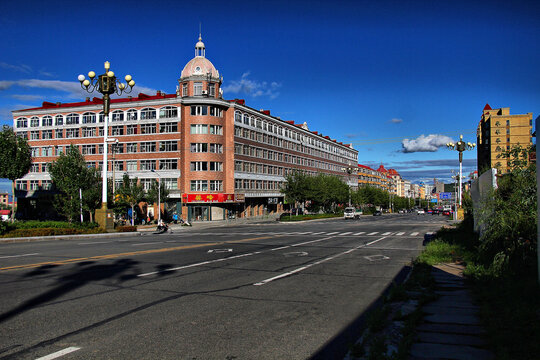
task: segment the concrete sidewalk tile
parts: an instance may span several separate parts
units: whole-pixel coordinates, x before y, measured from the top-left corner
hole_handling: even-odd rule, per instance
[[[417,334],[419,342],[428,343],[450,344],[459,345],[463,345],[481,347],[486,345],[486,341],[482,338],[478,336],[471,335],[457,334],[453,334],[433,332],[418,332]]]
[[[485,334],[485,330],[483,327],[476,325],[468,325],[452,324],[430,323],[424,323],[417,326],[417,331],[435,332],[453,334],[476,335],[481,335]]]
[[[479,318],[474,315],[458,315],[436,314],[432,314],[424,316],[424,321],[432,323],[447,324],[470,325],[479,325],[480,323]]]
[[[490,360],[494,358],[493,354],[489,351],[469,346],[464,346],[444,344],[418,343],[412,344],[410,355],[419,359],[441,359],[464,360]]]

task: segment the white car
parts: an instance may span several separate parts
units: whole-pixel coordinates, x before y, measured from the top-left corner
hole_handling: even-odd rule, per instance
[[[421,215],[425,214],[424,210],[422,209],[418,209],[417,212],[418,215],[423,214]]]
[[[355,207],[346,207],[344,211],[344,219],[359,219],[362,214],[362,210],[354,208]]]

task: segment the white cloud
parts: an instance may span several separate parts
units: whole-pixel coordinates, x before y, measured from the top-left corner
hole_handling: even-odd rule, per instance
[[[403,121],[403,120],[399,118],[394,118],[389,121],[390,122],[396,124],[404,122]]]
[[[0,68],[21,72],[29,74],[32,70],[33,69],[29,66],[24,64],[18,65],[14,65],[3,62],[0,62]]]
[[[444,146],[448,143],[454,140],[448,136],[435,134],[431,134],[427,136],[421,135],[415,139],[402,139],[402,152],[406,153],[421,152],[436,152],[439,148]]]
[[[19,94],[14,94],[10,96],[18,100],[26,101],[30,101],[43,99],[43,96],[39,95],[35,95]]]
[[[280,94],[277,90],[281,87],[281,83],[273,82],[269,83],[265,81],[261,82],[256,81],[248,79],[250,72],[248,71],[243,74],[240,80],[233,80],[227,85],[222,88],[224,92],[236,93],[240,94],[241,93],[254,97],[263,96],[267,96],[271,99],[276,98]]]

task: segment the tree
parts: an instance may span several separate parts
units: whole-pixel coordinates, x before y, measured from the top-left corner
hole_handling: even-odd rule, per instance
[[[6,178],[12,181],[12,209],[11,220],[14,221],[15,209],[15,180],[21,178],[27,174],[31,166],[31,149],[26,139],[16,135],[11,127],[4,125],[2,131],[0,134],[0,178]]]
[[[116,195],[118,195],[118,201],[120,204],[124,204],[128,205],[131,209],[132,214],[131,221],[131,225],[134,225],[135,206],[144,199],[145,195],[144,189],[142,185],[138,184],[138,178],[130,179],[128,174],[124,174],[123,178],[123,182],[121,186],[116,190]]]
[[[169,195],[169,191],[163,183],[162,183],[160,187],[158,183],[156,180],[153,180],[149,189],[146,195],[146,199],[148,200],[148,203],[157,204],[158,204],[158,200],[159,200],[161,204],[163,204],[167,202]],[[160,189],[160,197],[158,198],[158,189]],[[161,212],[161,209],[157,210]]]
[[[309,179],[308,175],[297,171],[292,172],[294,173],[289,173],[285,178],[285,183],[281,191],[284,195],[287,202],[295,204],[297,202],[304,203],[308,198],[309,183]]]
[[[53,184],[60,192],[55,198],[55,208],[71,222],[80,212],[80,202],[79,189],[83,190],[83,208],[92,213],[99,205],[99,198],[95,195],[100,193],[95,190],[100,188],[101,183],[98,171],[94,168],[88,168],[83,156],[79,151],[78,147],[72,145],[67,149],[65,154],[61,154],[59,158],[49,165],[49,171]]]

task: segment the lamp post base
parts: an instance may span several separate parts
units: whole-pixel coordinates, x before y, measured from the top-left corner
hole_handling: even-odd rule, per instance
[[[114,222],[113,211],[107,208],[106,204],[104,204],[101,208],[96,210],[95,213],[95,219],[97,223],[98,223],[100,227],[106,230],[106,232],[113,232],[114,230]]]

